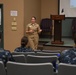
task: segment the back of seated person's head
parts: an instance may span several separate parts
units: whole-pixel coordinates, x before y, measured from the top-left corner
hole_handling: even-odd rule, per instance
[[[24,47],[26,46],[28,42],[28,38],[25,36],[23,36],[21,40],[21,46]]]

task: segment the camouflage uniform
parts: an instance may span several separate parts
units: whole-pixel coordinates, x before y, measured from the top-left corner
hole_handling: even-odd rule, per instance
[[[65,63],[72,64],[76,64],[76,48],[70,48],[72,49],[62,51],[60,58],[60,62]]]

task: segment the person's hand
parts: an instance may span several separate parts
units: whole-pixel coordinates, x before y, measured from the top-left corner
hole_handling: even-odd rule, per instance
[[[33,30],[29,30],[29,33],[33,33],[34,31]]]
[[[41,28],[39,32],[42,32],[42,30]]]
[[[41,29],[37,32],[39,33],[43,30]]]

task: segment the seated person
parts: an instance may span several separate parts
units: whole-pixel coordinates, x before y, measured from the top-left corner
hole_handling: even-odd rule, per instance
[[[72,49],[62,51],[59,61],[62,63],[72,64],[76,64],[76,48],[70,48]]]
[[[1,60],[4,64],[4,67],[6,67],[7,62],[10,61],[14,61],[13,56],[12,58],[12,53],[8,50],[6,50],[2,48],[0,48],[0,62]]]
[[[15,52],[27,52],[34,51],[30,48],[27,48],[26,46],[28,42],[28,38],[24,36],[23,38],[22,36],[21,42],[21,46],[16,48],[14,51]]]

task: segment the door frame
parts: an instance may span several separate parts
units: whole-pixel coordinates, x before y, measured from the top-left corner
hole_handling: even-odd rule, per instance
[[[1,29],[1,48],[4,48],[4,29],[3,18],[3,4],[0,4],[1,14],[1,26],[2,24]]]

